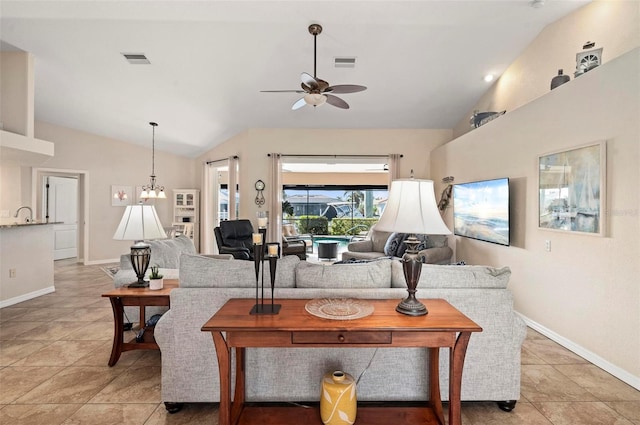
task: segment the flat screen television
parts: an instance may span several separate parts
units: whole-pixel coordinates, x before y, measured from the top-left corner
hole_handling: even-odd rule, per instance
[[[479,240],[507,246],[510,245],[509,178],[496,179],[458,184],[453,185],[454,234]]]

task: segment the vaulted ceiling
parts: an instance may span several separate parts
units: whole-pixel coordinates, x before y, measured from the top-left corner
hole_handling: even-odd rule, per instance
[[[35,56],[35,119],[149,147],[151,136],[149,121],[157,121],[156,149],[193,157],[249,128],[452,128],[490,86],[482,78],[489,73],[499,76],[545,26],[589,2],[585,1],[547,0],[543,7],[533,8],[528,0],[411,1],[67,1],[2,1],[0,37],[3,48],[27,51]],[[260,93],[264,90],[300,89],[300,73],[313,73],[313,38],[307,30],[310,23],[320,23],[324,29],[317,39],[317,76],[333,84],[359,84],[369,87],[365,92],[340,95],[352,107],[346,110],[327,105],[291,110],[292,104],[302,96],[295,93]],[[130,65],[121,53],[144,53],[151,63],[147,65]],[[335,57],[356,57],[355,68],[335,68]]]

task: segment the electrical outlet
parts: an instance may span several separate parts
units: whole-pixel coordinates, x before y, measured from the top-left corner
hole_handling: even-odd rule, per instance
[[[15,278],[16,276],[16,269],[12,268],[13,269],[9,269],[9,278]]]
[[[545,240],[545,250],[548,252],[552,251],[551,250],[551,241],[549,240]]]
[[[0,218],[9,218],[10,216],[10,211],[8,210],[0,210]]]

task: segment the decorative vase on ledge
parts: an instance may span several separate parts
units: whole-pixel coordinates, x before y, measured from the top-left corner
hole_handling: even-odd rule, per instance
[[[551,90],[552,90],[561,85],[569,81],[570,80],[570,76],[568,75],[564,75],[563,73],[563,69],[559,69],[558,71],[558,75],[552,78],[551,83]]]
[[[342,371],[328,372],[323,377],[321,383],[320,412],[322,421],[324,425],[354,425],[356,418],[357,405],[356,390],[356,384],[352,376]]]

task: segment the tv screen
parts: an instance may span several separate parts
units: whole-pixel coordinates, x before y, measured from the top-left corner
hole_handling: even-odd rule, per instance
[[[509,203],[509,178],[497,179],[458,184],[453,185],[454,223],[454,234],[497,244],[509,246],[510,242]]]

